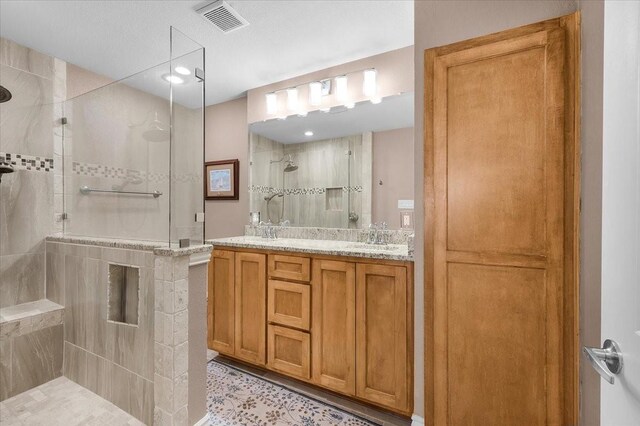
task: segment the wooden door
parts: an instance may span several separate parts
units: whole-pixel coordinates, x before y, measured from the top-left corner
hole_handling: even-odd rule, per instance
[[[234,286],[235,276],[235,261],[234,252],[215,249],[209,267],[208,314],[208,347],[222,354],[234,355],[235,290]]]
[[[266,360],[266,255],[254,253],[237,252],[235,256],[235,357],[255,364],[264,365]]]
[[[320,385],[339,392],[351,395],[355,395],[355,293],[355,264],[347,262],[314,259],[313,263],[312,296],[312,342],[313,348],[312,357],[313,381]]]
[[[575,132],[577,120],[574,110],[575,90],[576,16],[541,23],[425,52],[426,138],[425,157],[427,232],[425,254],[426,306],[426,411],[435,413],[426,423],[440,425],[546,425],[574,424],[572,396],[576,357],[574,349],[577,319],[575,282],[576,186]]]
[[[356,396],[407,414],[411,414],[412,395],[410,387],[412,372],[411,363],[412,349],[410,344],[411,322],[410,308],[408,304],[407,279],[407,268],[399,266],[372,264],[357,264],[356,275]]]

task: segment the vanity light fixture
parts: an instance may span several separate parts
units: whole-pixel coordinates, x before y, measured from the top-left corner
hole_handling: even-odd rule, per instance
[[[298,108],[298,89],[296,88],[290,88],[286,90],[287,94],[287,107],[290,111],[295,112],[297,112]]]
[[[175,84],[180,84],[184,83],[184,80],[180,77],[175,75],[169,74],[165,74],[161,77],[166,81]]]
[[[271,92],[273,93],[268,93],[265,95],[266,101],[267,110],[267,114],[272,115],[276,114],[277,110],[277,96],[275,92]]]
[[[174,71],[178,73],[179,74],[184,75],[186,76],[191,74],[191,71],[187,68],[183,66],[178,66],[174,68]]]
[[[377,88],[376,87],[376,75],[377,73],[375,69],[368,69],[363,72],[363,93],[365,96],[372,97],[376,95]]]
[[[309,104],[313,106],[317,106],[321,104],[322,100],[322,84],[320,81],[317,81],[309,83]]]
[[[312,136],[314,135],[313,131],[309,130],[307,131],[305,131],[304,135],[308,137]]]
[[[336,99],[340,102],[346,101],[347,97],[348,88],[347,81],[347,75],[342,75],[335,77],[336,89]]]

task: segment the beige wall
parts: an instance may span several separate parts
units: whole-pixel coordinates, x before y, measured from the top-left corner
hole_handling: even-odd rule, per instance
[[[570,0],[526,1],[455,1],[416,1],[414,13],[415,23],[415,118],[415,191],[416,195],[415,212],[417,227],[415,249],[415,275],[416,283],[415,300],[416,334],[415,373],[416,377],[415,412],[420,415],[424,415],[423,399],[424,353],[423,324],[424,303],[423,285],[424,280],[423,247],[424,212],[423,203],[423,154],[423,136],[424,50],[430,48],[449,44],[455,42],[572,13],[578,9],[578,2]]]
[[[414,165],[412,159],[414,147],[414,128],[405,128],[373,133],[372,207],[372,222],[379,222],[385,221],[391,229],[400,229],[400,209],[398,209],[398,200],[412,200],[414,196]]]
[[[70,63],[67,63],[67,99],[71,99],[88,92],[104,86],[113,82],[113,80],[107,77],[95,73]]]
[[[411,67],[413,63],[413,46],[403,48],[350,62],[278,82],[273,84],[249,90],[248,95],[248,122],[251,123],[272,118],[284,114],[270,115],[266,114],[266,105],[265,94],[270,92],[300,85],[299,90],[299,99],[302,110],[306,110],[308,97],[308,86],[304,84],[316,80],[330,78],[343,74],[354,73],[348,76],[348,94],[351,101],[356,102],[367,99],[362,95],[362,73],[356,72],[369,68],[375,68],[377,72],[377,97],[384,97],[406,92],[413,92],[414,86],[413,75]],[[329,96],[323,102],[323,107],[329,107],[343,104]],[[279,97],[279,111],[285,112],[286,93],[281,93]],[[312,110],[317,110],[319,107],[307,107]]]
[[[247,113],[247,97],[207,107],[205,113],[205,161],[211,161],[233,159],[239,159],[240,169],[239,200],[205,201],[206,218],[205,223],[205,238],[218,238],[232,236],[244,235],[244,225],[248,223],[249,201],[248,190],[248,136]]]

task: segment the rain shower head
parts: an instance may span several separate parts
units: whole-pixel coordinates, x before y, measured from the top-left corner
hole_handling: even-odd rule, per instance
[[[298,166],[293,163],[293,161],[289,160],[289,162],[288,160],[284,169],[284,172],[290,172],[294,171],[298,169]]]
[[[150,124],[147,130],[142,133],[144,139],[150,142],[161,142],[165,141],[169,139],[169,131],[163,128],[162,122],[159,121],[157,111],[155,114],[155,118]]]
[[[290,172],[294,171],[298,169],[298,166],[293,162],[291,153],[287,155],[283,156],[280,160],[272,160],[271,159],[270,164],[282,162],[285,158],[289,158],[288,159],[285,164],[284,172]]]
[[[2,86],[0,86],[0,103],[8,102],[12,97],[12,95],[10,91],[4,87]]]
[[[0,163],[0,182],[3,175],[6,174],[12,173],[15,171],[14,170],[13,166],[7,163],[1,162]]]

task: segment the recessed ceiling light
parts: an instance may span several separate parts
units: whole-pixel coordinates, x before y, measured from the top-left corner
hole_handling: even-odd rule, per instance
[[[180,84],[184,83],[184,80],[180,77],[174,75],[168,74],[164,74],[162,77],[165,81],[176,84]]]
[[[355,103],[348,103],[344,105],[346,106],[345,107],[349,109],[351,109],[355,107]]]
[[[178,66],[173,69],[176,71],[176,72],[182,75],[190,75],[191,73],[191,71],[187,68],[182,66]]]
[[[307,131],[305,131],[304,135],[307,136],[312,136],[314,135],[313,131],[309,130]]]
[[[326,112],[325,113],[329,112],[331,108],[320,108],[321,113],[322,112]]]
[[[374,98],[369,101],[373,104],[378,104],[382,102],[382,99],[380,98]]]

